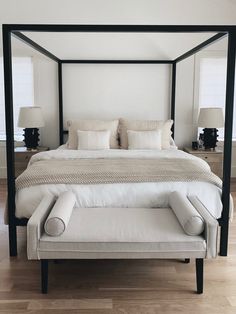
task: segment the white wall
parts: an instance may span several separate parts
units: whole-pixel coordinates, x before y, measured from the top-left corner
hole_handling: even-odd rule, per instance
[[[147,119],[167,119],[169,115],[170,100],[169,95],[170,88],[169,84],[170,80],[171,69],[169,65],[63,65],[63,85],[64,105],[65,109],[64,116],[64,121],[77,118],[88,119],[110,119],[122,117],[128,118]]]
[[[194,139],[193,120],[193,104],[194,82],[194,56],[189,58],[177,64],[176,69],[177,70],[176,75],[176,107],[175,116],[176,114],[175,121],[175,140],[178,147],[181,148],[185,146],[189,146]]]
[[[0,0],[0,23],[56,23],[125,24],[235,24],[236,18],[236,2],[231,0],[119,0],[72,0],[68,1],[60,0],[43,0],[39,1],[25,0]],[[151,80],[145,78],[148,71],[144,70],[141,77],[132,73],[129,81],[125,75],[124,79],[129,85],[129,89],[137,95],[137,105],[135,102],[134,93],[128,95],[126,87],[122,80],[122,67],[120,70],[119,77],[115,77],[119,87],[125,94],[120,94],[120,101],[127,103],[128,99],[133,106],[128,108],[127,115],[131,116],[133,109],[138,117],[144,115],[149,119],[152,108],[156,118],[156,104],[160,105],[160,100],[168,104],[169,98],[167,87],[157,75],[161,74],[166,77],[170,74],[166,68],[158,67],[158,71],[149,76]],[[56,107],[57,99],[56,89],[57,85],[57,76],[55,64],[43,58],[38,62],[35,57],[35,93],[35,102],[42,107],[46,114],[47,127],[41,130],[41,143],[52,148],[58,145],[57,111]],[[179,65],[177,74],[178,82],[177,86],[176,141],[180,146],[189,144],[193,138],[194,132],[191,128],[192,118],[191,108],[193,104],[193,57]],[[93,67],[92,84],[88,85],[90,81],[88,75],[85,81],[86,85],[84,89],[75,88],[76,94],[73,95],[70,89],[65,90],[65,101],[72,107],[74,100],[81,101],[79,113],[85,115],[85,96],[89,94],[91,110],[94,115],[96,111],[101,114],[97,107],[93,107],[96,99],[101,106],[109,105],[111,100],[119,104],[118,87],[115,91],[109,78],[111,74],[104,66],[104,75],[99,78],[100,69]],[[76,86],[77,80],[82,83],[81,77],[71,75],[73,70],[67,68],[64,79],[65,87],[71,88]],[[103,107],[103,111],[112,116],[118,115],[118,110],[127,109],[115,105],[113,109]],[[5,172],[4,165],[4,153],[0,145],[0,177]],[[112,89],[100,93],[103,84],[108,84]],[[146,96],[148,101],[142,111],[136,107],[141,108],[141,102],[143,104]],[[154,101],[144,92],[144,86],[151,94]],[[0,55],[2,52],[1,29],[0,31]],[[233,162],[236,166],[235,151],[233,157]],[[149,85],[155,88],[150,91]],[[141,69],[134,67],[134,71]],[[135,77],[135,85],[132,83]],[[163,116],[167,113],[162,111]],[[158,83],[156,87],[154,82]],[[96,87],[96,95],[94,92]]]
[[[45,121],[45,127],[40,129],[40,144],[43,146],[49,147],[52,149],[58,147],[59,143],[59,128],[58,97],[58,87],[57,83],[58,79],[57,70],[57,63],[45,58],[35,56],[33,57],[34,75],[34,83],[35,105],[42,107],[43,114]]]

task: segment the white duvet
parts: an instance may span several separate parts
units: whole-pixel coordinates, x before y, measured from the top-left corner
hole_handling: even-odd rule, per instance
[[[76,196],[77,207],[146,207],[150,208],[157,207],[168,207],[168,196],[171,191],[179,191],[187,195],[197,195],[209,211],[215,218],[220,218],[222,209],[221,196],[221,189],[213,184],[202,182],[165,182],[151,183],[147,183],[133,183],[111,184],[85,185],[55,184],[34,186],[17,191],[16,196],[16,216],[19,218],[30,217],[45,194],[49,193],[57,196],[64,191],[73,191]],[[159,151],[151,150],[123,150],[119,149],[99,151],[86,151],[63,149],[58,149],[45,152],[38,153],[31,158],[30,164],[42,159],[49,159],[94,158],[155,158],[164,157],[171,158],[196,159],[209,171],[211,170],[206,162],[192,155],[188,154],[176,149],[163,150]]]

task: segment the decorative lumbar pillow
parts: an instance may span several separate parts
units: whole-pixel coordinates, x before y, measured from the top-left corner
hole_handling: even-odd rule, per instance
[[[101,131],[85,131],[77,130],[78,140],[78,149],[81,150],[102,150],[109,149],[110,147],[110,132],[109,130]]]
[[[161,139],[161,135],[162,131],[161,130],[155,131],[139,131],[127,130],[128,140],[128,149],[154,149],[161,150],[162,146]]]
[[[72,211],[76,202],[76,198],[74,194],[70,191],[66,191],[59,196],[57,200],[45,222],[44,227],[46,233],[51,236],[60,236],[65,231],[70,219]]]
[[[119,122],[120,144],[122,149],[128,149],[128,139],[127,130],[140,131],[154,131],[161,130],[162,132],[161,138],[162,144],[161,143],[162,149],[166,149],[170,148],[171,134],[172,134],[171,129],[173,122],[173,120],[162,121],[152,120],[128,120],[120,118]]]
[[[118,126],[119,120],[72,120],[67,122],[68,129],[69,133],[68,140],[68,148],[73,149],[77,149],[78,143],[78,139],[77,130],[86,131],[100,131],[109,130],[110,132],[110,148],[114,149],[119,148],[118,135]]]
[[[188,199],[187,196],[182,195],[180,192],[175,191],[170,194],[169,199],[169,204],[172,209],[174,212],[179,222],[183,228],[186,234],[194,236],[199,235],[204,231],[205,223],[203,218],[202,217]]]

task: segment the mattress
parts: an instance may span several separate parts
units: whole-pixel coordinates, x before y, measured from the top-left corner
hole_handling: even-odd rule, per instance
[[[153,208],[160,207],[168,207],[168,197],[170,192],[179,191],[187,196],[196,195],[202,202],[214,218],[220,218],[222,209],[221,196],[221,189],[215,185],[205,182],[173,182],[153,182],[102,184],[87,185],[65,184],[45,184],[24,188],[17,191],[16,196],[16,216],[19,218],[29,218],[36,208],[45,194],[51,194],[57,196],[64,191],[72,191],[76,196],[76,207],[82,208],[109,207],[115,208],[118,207],[137,207]],[[190,159],[195,159],[204,166],[207,171],[210,171],[209,165],[204,161],[192,155],[176,149],[160,150],[128,150],[116,149],[92,151],[74,150],[66,149],[64,146],[59,149],[38,153],[31,158],[29,165],[42,159],[63,159],[88,158],[157,158],[165,157],[173,159],[177,158]]]

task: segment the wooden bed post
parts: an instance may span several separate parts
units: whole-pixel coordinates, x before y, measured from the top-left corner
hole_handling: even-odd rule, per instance
[[[172,132],[172,136],[174,140],[175,119],[175,104],[176,88],[176,63],[174,60],[172,67],[172,80],[171,101],[171,118],[174,122],[173,121]]]
[[[10,256],[17,256],[17,239],[16,232],[15,209],[15,174],[14,151],[14,127],[13,104],[12,77],[12,63],[11,40],[11,30],[9,26],[3,24],[2,28],[3,38],[3,49],[4,71],[5,102],[5,110],[6,132],[6,142],[7,164],[7,179],[8,191],[7,200],[8,212],[9,234],[9,242]]]
[[[232,139],[233,116],[234,98],[235,67],[236,49],[236,31],[233,32],[229,32],[228,39],[228,45],[227,68],[226,95],[225,112],[225,118],[224,141],[224,150],[223,173],[223,179],[222,198],[223,208],[222,215],[220,221],[221,230],[220,249],[220,256],[227,256],[228,246],[228,239],[229,219],[230,197],[230,190],[231,168]]]
[[[62,80],[62,62],[60,61],[58,61],[58,91],[59,99],[58,97],[59,105],[59,140],[61,146],[64,142],[63,135],[63,97]]]

